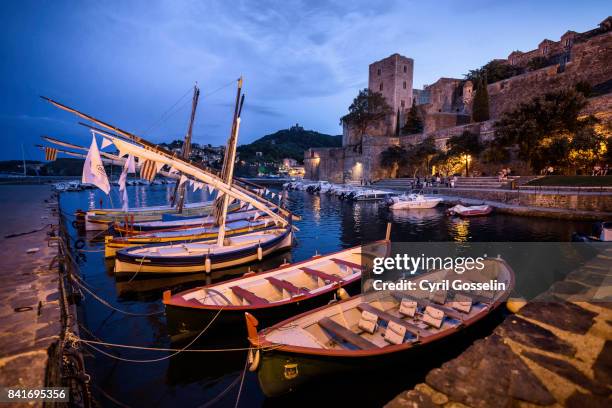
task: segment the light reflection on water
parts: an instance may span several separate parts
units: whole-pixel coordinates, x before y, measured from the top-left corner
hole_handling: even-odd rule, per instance
[[[257,271],[275,267],[285,260],[300,261],[318,252],[325,253],[384,238],[387,221],[393,223],[391,239],[397,241],[567,241],[573,231],[590,232],[590,223],[516,217],[499,214],[467,220],[445,216],[443,207],[425,210],[392,212],[379,203],[364,202],[352,203],[325,195],[319,196],[293,190],[288,196],[288,208],[303,218],[294,224],[300,229],[296,234],[298,244],[290,252],[271,257],[251,268]],[[97,385],[120,401],[131,406],[197,406],[211,399],[228,386],[242,370],[245,356],[241,353],[197,355],[192,353],[178,356],[168,361],[146,365],[117,362],[96,354],[86,358],[87,367]],[[83,277],[97,293],[120,309],[143,313],[162,309],[161,294],[166,288],[176,291],[211,282],[204,274],[133,282],[116,282],[112,274],[112,263],[105,263],[101,252],[87,252],[81,265]],[[90,297],[86,297],[79,308],[79,318],[82,325],[94,335],[106,341],[134,345],[171,346],[164,317],[136,318],[113,313]],[[347,392],[338,393],[336,388],[319,393],[309,390],[286,399],[274,401],[265,400],[259,389],[255,375],[248,373],[242,393],[242,406],[279,405],[302,406],[312,404],[313,400],[325,396],[327,403],[362,406],[366,397],[368,404],[380,406],[410,385],[402,374],[396,381],[388,376],[370,379],[376,392],[361,393]],[[130,207],[166,204],[173,191],[174,185],[128,187]],[[78,208],[97,206],[101,197],[107,206],[109,201],[98,189],[78,193],[63,193],[61,203],[64,211],[70,215]],[[208,200],[208,193],[203,190],[195,193],[187,191],[187,202]],[[154,357],[150,353],[121,351],[121,357],[141,359]],[[236,392],[232,390],[217,406],[234,406]],[[101,244],[88,244],[87,250],[102,250]],[[246,267],[231,271],[224,271],[226,275],[246,272]],[[114,186],[113,197],[115,206],[121,206]],[[98,395],[104,406],[109,402]],[[221,347],[225,344],[220,341],[214,346]],[[354,386],[350,382],[343,385]],[[213,278],[220,279],[217,273]]]

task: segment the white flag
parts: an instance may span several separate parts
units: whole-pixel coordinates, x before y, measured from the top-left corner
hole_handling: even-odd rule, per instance
[[[178,173],[180,172],[172,166],[171,166],[168,172],[169,173],[171,174]]]
[[[128,167],[128,173],[136,173],[136,169],[135,160],[134,156],[131,154],[129,154],[126,163]]]
[[[247,207],[247,210],[250,210],[254,208],[255,207],[251,204],[250,203]]]
[[[123,193],[122,196],[122,201],[123,203],[122,208],[123,212],[128,210],[128,198],[126,186],[127,177],[128,173],[135,173],[135,162],[134,157],[130,154],[124,164],[122,172],[119,179],[119,191]]]
[[[261,214],[259,212],[255,212],[255,214],[253,216],[252,220],[255,221]]]
[[[102,140],[101,149],[103,149],[113,144],[111,140],[108,139],[103,137]]]
[[[95,137],[95,135],[92,135],[92,142],[84,164],[82,178],[82,183],[90,183],[95,185],[107,194],[110,192],[110,186],[100,155]]]
[[[185,175],[181,175],[180,182],[179,180],[179,185],[181,185],[185,183],[188,179]]]
[[[210,185],[207,185],[208,193],[211,194],[212,194],[213,190],[214,192],[214,187]]]
[[[276,195],[275,193],[271,193],[271,199],[274,199]]]

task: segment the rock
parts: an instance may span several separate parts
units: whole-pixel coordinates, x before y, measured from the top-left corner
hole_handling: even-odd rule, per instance
[[[569,343],[561,339],[549,330],[516,316],[508,318],[494,331],[501,336],[505,337],[527,346],[569,356],[573,356],[577,350]]]
[[[612,384],[612,341],[608,340],[605,343],[603,348],[593,365],[594,376],[596,380],[603,384]]]
[[[577,385],[589,390],[598,395],[605,395],[609,394],[608,388],[590,379],[584,374],[571,364],[569,362],[541,354],[528,351],[523,351],[522,354],[526,357],[532,360],[541,366],[567,379],[571,382]]]
[[[385,405],[385,408],[438,408],[438,405],[434,404],[429,396],[420,392],[416,390],[411,390],[406,392],[395,398],[391,401]]]
[[[605,397],[582,393],[578,391],[576,391],[566,400],[565,405],[568,408],[606,408],[610,407],[610,400]]]
[[[559,299],[541,301],[536,299],[520,310],[519,315],[559,328],[559,329],[569,331],[573,333],[582,334],[586,333],[594,323],[594,318],[597,314],[593,312],[586,310],[572,303]]]

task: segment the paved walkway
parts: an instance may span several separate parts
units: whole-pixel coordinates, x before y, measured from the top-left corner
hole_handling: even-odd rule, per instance
[[[471,407],[475,408],[521,406],[609,407],[612,388],[612,284],[612,247],[604,253],[568,275],[565,280],[557,283],[548,291],[529,303],[516,314],[510,316],[487,338],[477,341],[458,357],[429,372],[423,382],[394,398],[386,407]],[[588,303],[584,294],[593,295]]]
[[[0,255],[0,278],[2,282],[0,290],[0,387],[40,387],[44,385],[48,358],[47,353],[48,347],[59,338],[61,327],[57,269],[49,270],[49,265],[58,250],[47,245],[48,224],[58,222],[50,209],[58,207],[49,185],[13,185],[0,187]],[[5,235],[40,230],[40,231],[12,238],[5,238]],[[38,248],[37,252],[27,253],[30,248]]]

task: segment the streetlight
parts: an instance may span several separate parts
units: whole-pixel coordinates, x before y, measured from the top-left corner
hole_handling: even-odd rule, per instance
[[[471,156],[472,155],[466,154],[464,156],[465,161],[466,177],[469,177],[469,163],[471,160]]]

